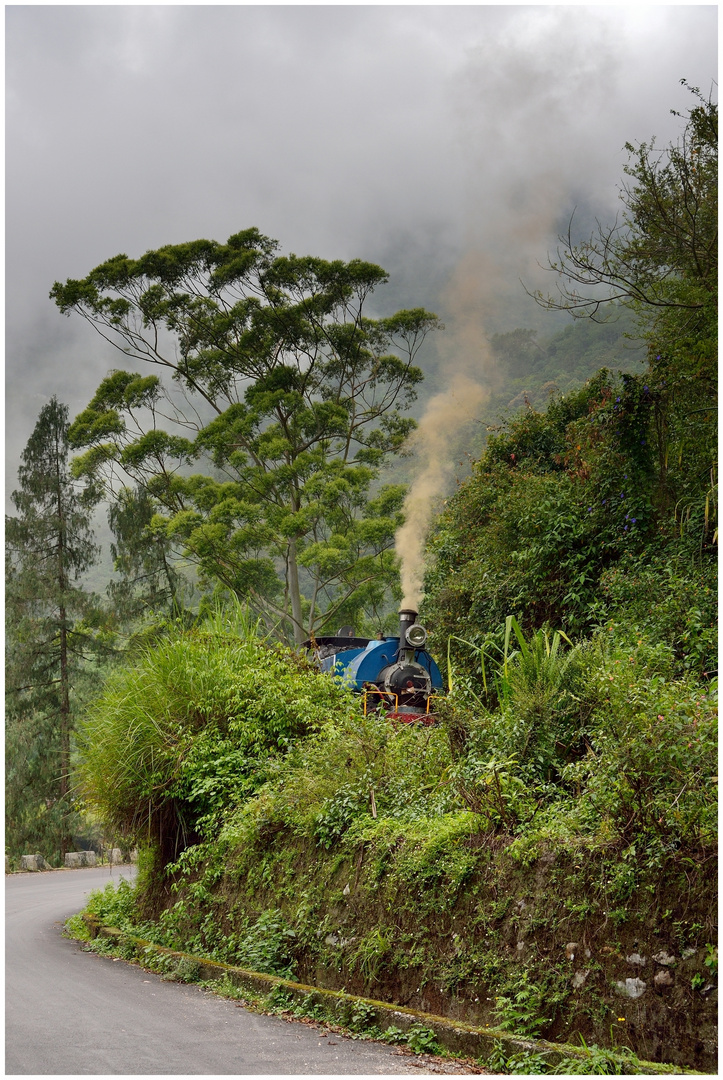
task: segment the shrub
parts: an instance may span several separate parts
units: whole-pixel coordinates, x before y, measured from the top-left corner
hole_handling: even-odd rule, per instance
[[[81,727],[79,777],[84,796],[112,828],[130,840],[141,839],[156,845],[162,864],[170,862],[184,847],[216,832],[226,815],[262,786],[274,758],[286,753],[295,741],[318,729],[330,716],[355,708],[350,695],[292,651],[261,639],[257,627],[238,610],[229,621],[217,613],[194,630],[174,629],[152,649],[145,650],[137,661],[111,675],[101,696],[90,709]]]

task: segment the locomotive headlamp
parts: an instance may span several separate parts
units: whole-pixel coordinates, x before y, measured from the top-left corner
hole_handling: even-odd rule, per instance
[[[406,633],[407,643],[414,648],[421,648],[425,643],[427,639],[427,632],[425,628],[419,624],[415,624],[408,629]]]

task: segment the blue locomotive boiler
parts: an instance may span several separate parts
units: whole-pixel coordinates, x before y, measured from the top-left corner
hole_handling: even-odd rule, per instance
[[[444,692],[442,677],[434,658],[424,649],[428,633],[417,621],[417,612],[404,608],[399,614],[400,622],[399,635],[371,639],[356,637],[351,627],[342,627],[337,635],[309,639],[303,645],[312,652],[321,670],[332,675],[363,696],[365,712],[382,708],[389,715],[403,721],[433,721],[433,699]]]

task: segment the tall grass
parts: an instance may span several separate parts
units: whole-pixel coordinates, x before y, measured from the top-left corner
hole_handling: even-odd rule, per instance
[[[175,629],[152,648],[146,648],[135,662],[114,673],[88,711],[79,731],[78,783],[83,796],[115,834],[160,845],[165,863],[198,837],[211,820],[247,797],[263,781],[270,758],[284,752],[294,740],[318,728],[334,709],[348,708],[348,697],[328,679],[316,673],[301,657],[265,640],[260,625],[237,605],[232,609],[216,609],[194,630]]]
[[[549,631],[545,628],[538,630],[526,640],[518,621],[513,615],[508,615],[505,622],[503,647],[489,641],[480,646],[453,635],[449,637],[447,650],[448,684],[451,692],[457,682],[451,651],[452,641],[465,646],[474,652],[479,665],[480,675],[485,693],[489,693],[487,666],[492,664],[491,675],[497,699],[502,706],[510,705],[516,692],[536,690],[543,693],[554,694],[563,682],[566,672],[577,657],[579,646],[574,646],[567,635],[561,630]],[[569,653],[562,652],[560,647],[563,640],[572,648]],[[513,632],[519,646],[516,650],[510,648]],[[498,653],[497,659],[491,655],[491,649]]]

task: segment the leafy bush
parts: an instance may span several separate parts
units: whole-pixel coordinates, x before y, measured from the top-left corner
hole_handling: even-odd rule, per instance
[[[672,645],[682,671],[715,672],[715,573],[717,490],[714,447],[704,432],[694,445],[680,445],[677,462],[673,462],[671,441],[674,405],[667,390],[648,376],[613,376],[602,370],[579,391],[552,399],[545,413],[528,408],[493,434],[470,476],[447,502],[429,542],[423,617],[437,642],[456,636],[481,647],[490,632],[512,612],[527,632],[548,625],[563,627],[571,634],[589,633],[614,611],[616,616]],[[474,671],[470,656],[457,658],[461,674]],[[695,409],[691,424],[695,425],[707,408]],[[629,586],[632,577],[642,589]]]
[[[448,738],[443,728],[398,724],[379,714],[361,715],[355,712],[339,712],[315,733],[296,744],[284,758],[269,766],[267,784],[246,813],[241,815],[231,828],[245,829],[252,817],[254,830],[290,829],[295,834],[313,837],[318,846],[330,850],[338,846],[355,823],[361,826],[375,819],[413,821],[457,806],[442,777],[451,760]]]
[[[289,979],[294,977],[295,962],[292,947],[296,934],[287,925],[281,913],[277,911],[263,911],[255,922],[246,924],[245,928],[236,935],[238,943],[234,946],[233,963],[253,971],[275,975]]]
[[[137,660],[112,675],[99,698],[90,709],[81,727],[79,777],[84,796],[110,826],[129,839],[141,839],[158,845],[162,864],[170,861],[189,843],[197,842],[203,835],[213,835],[226,815],[262,785],[275,758],[286,753],[296,740],[320,728],[329,717],[355,708],[350,695],[290,650],[263,640],[256,627],[239,609],[228,620],[218,613],[194,630],[175,629]]]
[[[630,552],[615,566],[601,574],[599,609],[601,621],[611,621],[617,626],[617,635],[633,644],[642,636],[670,647],[679,671],[709,678],[717,672],[717,562],[708,558],[694,562],[677,554],[664,551],[646,552],[636,559]]]
[[[650,662],[642,648],[640,653],[621,651],[611,653],[607,663],[594,673],[602,700],[595,717],[595,731],[589,755],[567,773],[567,779],[583,785],[584,797],[624,843],[658,843],[670,851],[682,845],[713,844],[717,833],[717,724],[715,688],[703,688],[692,679],[669,678],[669,672]]]
[[[409,1029],[407,1033],[407,1045],[416,1053],[421,1053],[436,1054],[440,1053],[441,1049],[433,1030],[420,1023],[415,1023]]]
[[[121,878],[116,885],[111,881],[101,890],[94,890],[89,896],[85,909],[87,913],[98,918],[101,923],[123,930],[128,930],[136,926],[135,901],[135,889],[125,878]]]

